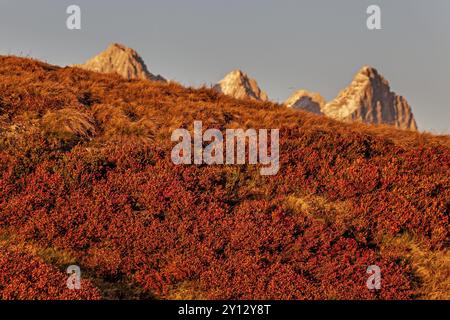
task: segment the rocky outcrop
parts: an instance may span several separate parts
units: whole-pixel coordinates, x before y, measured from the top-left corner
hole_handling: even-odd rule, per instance
[[[321,110],[322,110],[326,103],[324,99],[320,94],[316,93],[312,93],[305,90],[299,90],[292,95],[289,99],[285,101],[285,106],[306,111],[318,114],[323,114]]]
[[[249,78],[247,74],[246,74],[240,70],[235,70],[224,77],[219,83],[214,86],[214,89],[219,92],[233,97],[239,99],[247,99],[261,101],[267,101],[268,97],[266,93],[260,89],[257,83],[254,79]]]
[[[154,75],[148,71],[146,64],[136,51],[120,44],[115,43],[110,45],[107,49],[98,55],[92,58],[85,63],[80,65],[76,65],[74,66],[91,71],[105,73],[116,73],[127,79],[141,79],[157,81],[166,81],[161,75]]]
[[[417,125],[412,112],[411,108],[405,98],[397,95],[391,91],[388,81],[381,76],[375,68],[365,66],[357,73],[352,82],[347,88],[340,92],[338,96],[332,101],[326,104],[321,110],[326,116],[339,120],[346,121],[360,121],[366,123],[392,125],[401,129],[418,130]]]

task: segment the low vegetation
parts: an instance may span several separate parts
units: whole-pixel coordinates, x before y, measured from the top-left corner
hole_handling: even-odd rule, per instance
[[[0,228],[12,236],[3,238],[0,253],[0,297],[5,298],[134,298],[184,299],[381,299],[448,298],[450,186],[450,137],[397,130],[389,127],[342,123],[270,103],[235,100],[205,88],[186,88],[174,83],[123,80],[119,76],[97,74],[74,68],[59,68],[36,61],[14,57],[0,57]],[[201,120],[207,128],[280,128],[280,172],[275,176],[262,177],[255,166],[174,166],[170,160],[171,132],[177,128],[192,128],[193,120]],[[61,251],[81,267],[87,278],[85,292],[65,292],[64,264],[69,261],[54,256]],[[372,292],[366,288],[367,266],[375,264],[382,269],[382,290]],[[27,244],[39,249],[28,251]]]

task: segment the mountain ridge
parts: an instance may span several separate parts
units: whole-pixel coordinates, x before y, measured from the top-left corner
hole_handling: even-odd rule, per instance
[[[368,124],[386,124],[401,129],[417,131],[418,127],[413,114],[412,109],[405,98],[391,91],[389,83],[374,67],[366,65],[361,68],[355,75],[351,83],[338,94],[333,100],[326,102],[320,94],[301,90],[297,91],[284,102],[286,106],[326,116],[336,120],[348,122],[362,122]]]
[[[398,95],[390,89],[389,82],[373,67],[365,65],[361,68],[354,77],[350,85],[343,89],[336,98],[326,104],[321,110],[323,114],[336,120],[349,121],[358,121],[373,124],[387,124],[402,129],[417,131],[418,129],[411,107],[403,96]]]
[[[342,90],[333,100],[326,102],[324,98],[318,93],[309,92],[305,90],[298,90],[284,102],[286,106],[326,116],[336,120],[350,122],[356,121],[371,124],[387,124],[402,129],[417,131],[418,127],[411,107],[405,97],[398,95],[390,89],[389,82],[373,67],[365,65],[357,72],[348,86]],[[167,81],[162,76],[152,74],[139,54],[134,50],[118,43],[111,43],[106,50],[90,59],[86,63],[73,66],[92,71],[104,73],[116,73],[127,79],[144,79],[154,81]],[[269,97],[259,86],[256,80],[249,77],[243,70],[236,69],[229,73],[212,88],[218,92],[239,99],[246,99],[265,102],[269,101]]]

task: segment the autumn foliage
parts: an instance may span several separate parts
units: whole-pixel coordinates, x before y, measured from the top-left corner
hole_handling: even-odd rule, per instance
[[[9,252],[0,248],[0,300],[19,300],[72,300],[99,299],[101,296],[99,291],[88,281],[82,279],[81,290],[69,290],[66,285],[67,278],[65,274],[56,269],[55,267],[45,264],[41,259],[33,257],[25,253]]]
[[[58,265],[52,266],[35,257],[2,250],[0,254],[0,297],[30,299],[97,298],[96,289],[88,287],[99,279],[111,283],[130,282],[157,298],[240,299],[399,299],[430,298],[414,262],[395,247],[393,239],[407,239],[430,254],[448,255],[450,199],[450,138],[359,124],[345,124],[311,114],[293,111],[276,104],[236,100],[216,93],[208,88],[186,88],[174,83],[169,84],[124,80],[115,75],[101,75],[73,68],[59,68],[29,59],[0,56],[0,228],[13,232],[17,241],[69,252],[92,280],[84,293],[68,293],[60,287],[66,283]],[[201,120],[207,128],[280,128],[280,171],[276,176],[263,177],[256,166],[175,166],[170,159],[172,129],[191,128],[194,120]],[[366,288],[367,266],[375,264],[382,269],[382,290],[372,292]],[[443,297],[450,288],[437,283],[432,298]],[[39,272],[39,282],[33,278],[33,272]]]

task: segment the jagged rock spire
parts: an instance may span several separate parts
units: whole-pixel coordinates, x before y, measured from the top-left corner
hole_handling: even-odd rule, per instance
[[[85,64],[75,66],[77,67],[92,71],[104,73],[116,73],[127,79],[143,79],[157,81],[165,81],[165,79],[158,75],[156,76],[149,72],[145,63],[136,51],[121,44],[113,43],[107,49],[96,56],[90,59]]]

